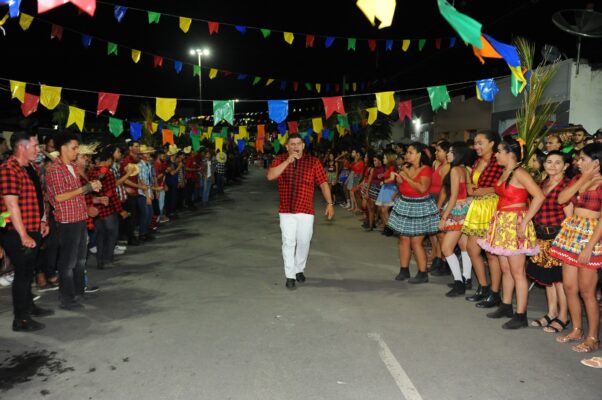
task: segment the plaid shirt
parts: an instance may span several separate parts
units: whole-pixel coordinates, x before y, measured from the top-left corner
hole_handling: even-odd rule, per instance
[[[135,159],[130,153],[122,159],[120,167],[120,176],[125,175],[125,170],[128,164],[138,164],[139,159]],[[138,189],[124,184],[124,188],[127,196],[136,197],[138,196]],[[138,184],[138,175],[134,176],[130,176],[127,180],[135,184]]]
[[[564,177],[550,192],[546,194],[545,199],[541,207],[533,219],[535,225],[541,225],[551,227],[560,227],[565,217],[563,209],[566,205],[562,205],[558,203],[558,196],[560,192],[566,188],[570,181],[567,177]],[[544,190],[544,186],[547,180],[541,183],[542,190]]]
[[[104,178],[100,179],[98,178],[103,172],[100,167],[96,166],[89,172],[88,176],[90,180],[101,179],[102,186],[101,190],[95,197],[107,196],[109,199],[109,204],[106,206],[102,204],[97,204],[93,205],[99,210],[98,218],[106,218],[110,216],[114,213],[121,213],[123,209],[121,202],[117,195],[115,178],[111,170],[105,172]]]
[[[601,212],[602,204],[602,186],[598,186],[597,188],[583,192],[577,192],[570,201],[573,203],[575,208],[582,208],[593,211]],[[569,183],[569,185],[573,185],[580,177],[580,174],[572,179]]]
[[[499,179],[503,172],[503,168],[499,165],[495,156],[492,156],[484,170],[480,174],[478,182],[478,188],[494,187],[497,183]],[[479,160],[478,158],[473,165],[473,174],[477,167]]]
[[[75,164],[71,163],[76,176],[71,173],[60,157],[58,157],[48,168],[46,172],[46,187],[49,197],[49,203],[53,206],[55,219],[59,223],[72,223],[81,221],[85,221],[88,217],[85,196],[80,194],[68,200],[60,202],[55,201],[56,196],[67,192],[74,191],[82,186],[77,175],[77,168]]]
[[[199,161],[194,153],[192,153],[185,159],[184,163],[186,171],[185,172],[185,177],[187,181],[192,181],[196,182],[199,178],[199,171],[190,171],[187,169],[199,169],[200,165]]]
[[[8,195],[13,195],[18,197],[18,204],[22,221],[26,230],[30,232],[40,231],[41,216],[45,211],[40,212],[36,188],[25,167],[21,166],[15,157],[11,156],[7,161],[0,166],[0,193],[5,196]],[[4,201],[1,201],[1,212],[6,212],[8,210]],[[6,228],[11,230],[15,229],[12,223],[7,222]],[[39,171],[35,164],[30,164],[38,174]]]
[[[218,174],[224,175],[226,172],[226,165],[227,164],[216,161],[215,164],[215,172]]]
[[[116,186],[116,190],[117,196],[120,202],[125,202],[127,198],[123,185],[118,185],[120,186]],[[111,170],[114,176],[115,181],[119,180],[121,177],[120,165],[118,163],[114,162],[111,166]]]
[[[303,155],[302,159],[297,160],[296,166],[290,164],[278,178],[280,202],[279,213],[297,213],[314,214],[313,201],[315,185],[319,185],[327,181],[326,174],[323,167],[318,159],[310,155]],[[271,166],[275,167],[286,161],[288,154],[283,154],[276,157],[273,161]]]

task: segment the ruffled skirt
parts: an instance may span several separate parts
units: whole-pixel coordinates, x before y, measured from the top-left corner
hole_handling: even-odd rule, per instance
[[[599,241],[594,247],[589,263],[585,265],[578,262],[579,257],[592,235],[598,224],[598,218],[587,218],[575,215],[564,220],[560,231],[551,245],[550,254],[553,257],[563,262],[576,267],[592,269],[597,269],[602,267],[602,243]]]
[[[463,223],[462,232],[469,236],[475,236],[484,238],[487,234],[492,218],[497,208],[498,198],[497,194],[489,194],[484,196],[473,198]]]
[[[398,235],[403,236],[420,236],[438,233],[439,212],[435,203],[430,195],[419,198],[412,198],[401,195],[396,200],[390,214],[387,226]]]
[[[443,229],[443,231],[460,231],[462,228],[467,214],[471,203],[471,198],[466,198],[468,199],[457,200],[455,205],[445,222]],[[448,204],[446,204],[443,209],[446,210]]]
[[[524,210],[499,210],[495,212],[485,239],[478,239],[477,242],[484,250],[495,255],[508,256],[523,254],[530,256],[535,255],[539,253],[535,231],[533,223],[529,221],[525,233],[525,238],[521,239],[518,238],[518,230],[528,210]]]

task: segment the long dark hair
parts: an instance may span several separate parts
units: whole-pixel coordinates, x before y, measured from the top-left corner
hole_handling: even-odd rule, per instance
[[[474,150],[469,147],[466,142],[455,142],[450,145],[450,150],[453,155],[453,159],[450,165],[450,170],[446,175],[443,180],[443,186],[445,189],[448,196],[451,194],[451,171],[454,167],[459,166],[463,166],[470,165],[474,159]]]
[[[408,147],[410,146],[414,148],[419,154],[420,152],[420,164],[423,165],[432,166],[432,161],[430,157],[428,156],[426,152],[427,146],[422,143],[418,142],[412,142]]]
[[[517,161],[517,165],[510,172],[505,182],[507,184],[510,182],[516,169],[519,168],[524,160],[524,146],[520,142],[513,138],[508,136],[503,139],[502,145],[503,143],[504,147],[504,151],[507,153],[511,153],[515,155]]]
[[[602,172],[602,144],[598,143],[593,143],[585,146],[581,151],[587,156],[593,160],[598,160],[600,169],[600,172]]]
[[[497,148],[500,142],[500,135],[496,132],[489,130],[484,130],[482,131],[478,131],[476,135],[474,136],[479,135],[484,135],[488,141],[493,142],[494,142],[492,149],[493,152],[497,151]]]

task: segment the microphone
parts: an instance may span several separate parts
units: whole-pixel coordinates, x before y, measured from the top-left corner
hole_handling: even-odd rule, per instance
[[[294,159],[293,165],[296,170],[297,163],[297,159]]]

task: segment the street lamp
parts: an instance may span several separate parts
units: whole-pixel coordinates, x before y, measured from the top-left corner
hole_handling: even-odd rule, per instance
[[[199,73],[198,77],[199,85],[199,104],[200,116],[202,116],[202,67],[201,69],[202,63],[202,56],[208,56],[210,51],[206,48],[200,49],[202,48],[197,48],[195,49],[191,49],[190,52],[191,55],[197,55],[198,64],[199,68]]]

